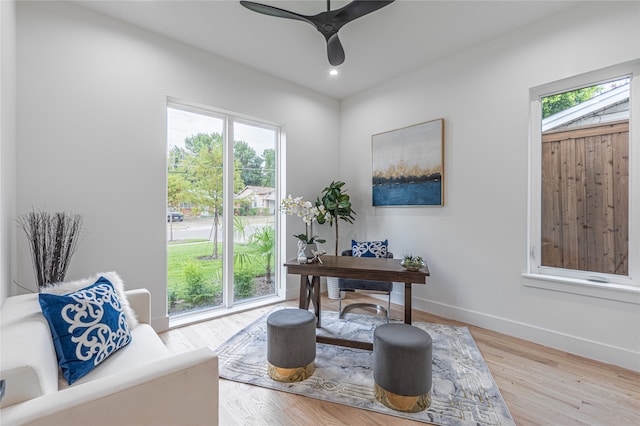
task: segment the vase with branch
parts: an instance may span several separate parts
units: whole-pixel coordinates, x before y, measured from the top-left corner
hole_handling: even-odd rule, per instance
[[[48,284],[64,281],[72,257],[78,247],[83,220],[81,215],[77,214],[62,212],[51,213],[35,210],[19,217],[16,221],[25,232],[30,248],[38,289],[40,290]]]

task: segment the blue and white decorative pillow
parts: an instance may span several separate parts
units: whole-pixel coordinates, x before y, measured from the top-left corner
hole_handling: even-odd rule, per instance
[[[39,294],[39,301],[43,313],[49,324],[60,367],[69,385],[85,375],[116,351],[131,342],[131,335],[127,320],[112,283],[104,277],[100,277],[94,284],[67,295]]]
[[[130,330],[134,330],[139,324],[135,312],[129,304],[125,291],[125,283],[116,271],[110,271],[108,272],[99,272],[88,277],[72,281],[67,281],[48,284],[40,288],[40,292],[50,294],[65,295],[87,287],[95,283],[99,278],[104,277],[113,285],[114,289],[125,314]]]
[[[380,241],[362,242],[358,242],[352,239],[352,256],[357,257],[365,257],[382,258],[386,257],[387,253],[388,244],[388,240]]]

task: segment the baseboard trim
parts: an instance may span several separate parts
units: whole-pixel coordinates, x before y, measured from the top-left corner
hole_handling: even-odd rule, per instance
[[[167,331],[169,328],[169,324],[170,318],[167,314],[163,317],[157,318],[153,318],[151,321],[151,325],[154,330],[159,333],[160,332]]]
[[[640,372],[640,353],[626,349],[543,328],[497,316],[461,308],[420,298],[413,297],[412,303],[414,309],[477,326],[553,348],[576,355],[599,361]],[[404,294],[393,292],[392,297],[392,303],[404,305]]]

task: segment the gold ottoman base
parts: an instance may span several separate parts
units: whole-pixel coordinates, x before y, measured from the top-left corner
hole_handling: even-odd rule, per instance
[[[406,396],[395,394],[385,390],[376,383],[374,385],[375,396],[377,400],[389,408],[399,411],[413,413],[422,411],[426,409],[430,406],[431,402],[430,392],[416,396]]]
[[[306,366],[302,367],[292,368],[285,368],[277,367],[268,362],[268,373],[270,377],[274,380],[287,383],[294,382],[302,381],[308,378],[313,375],[315,368],[314,361]]]

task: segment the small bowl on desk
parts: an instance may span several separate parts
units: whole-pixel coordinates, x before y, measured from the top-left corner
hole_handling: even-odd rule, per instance
[[[401,262],[401,266],[405,268],[406,270],[414,272],[420,269],[425,267],[426,265],[425,261],[420,257],[409,256],[405,256]]]

